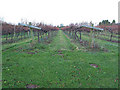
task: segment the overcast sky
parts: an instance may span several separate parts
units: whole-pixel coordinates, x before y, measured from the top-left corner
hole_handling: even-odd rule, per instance
[[[27,19],[28,21],[43,22],[47,24],[58,25],[62,24],[67,25],[71,23],[79,23],[85,21],[89,22],[91,21],[94,23],[99,23],[100,21],[108,19],[111,22],[114,18],[118,23],[118,1],[120,1],[120,0],[0,0],[0,17],[3,17],[4,21],[10,22],[12,23],[16,23],[21,22],[21,19]]]

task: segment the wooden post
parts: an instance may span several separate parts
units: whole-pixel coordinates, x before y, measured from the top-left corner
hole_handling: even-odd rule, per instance
[[[92,48],[94,48],[95,44],[94,39],[94,30],[92,28],[92,46],[91,44]]]
[[[21,40],[22,38],[22,29],[21,32],[20,31],[21,35]],[[20,28],[21,30],[22,28],[23,27]]]
[[[76,30],[75,32],[75,40],[76,38]]]
[[[6,34],[6,41],[8,40],[7,37],[8,39],[8,34]]]
[[[31,39],[33,42],[34,39],[33,32],[32,28],[30,28],[31,35]]]
[[[40,32],[41,42],[42,40],[42,32]]]
[[[90,29],[90,33],[89,44],[90,49],[91,48],[92,36],[92,29]]]
[[[24,30],[24,40],[26,38],[25,35],[26,34]]]
[[[16,29],[14,24],[14,43],[15,41],[16,37],[15,39],[16,34],[16,32],[15,34]]]
[[[39,32],[38,30],[38,43],[40,43]]]
[[[48,38],[48,33],[47,31],[45,37],[47,41]]]
[[[94,47],[93,43],[94,45],[94,36],[93,29],[90,29],[90,34],[89,45],[90,49],[92,47],[93,48]],[[93,24],[92,25],[93,27]]]
[[[32,43],[31,41],[31,46],[33,46],[34,42],[34,37],[32,28],[30,28],[31,35],[31,39]],[[29,22],[29,25],[31,25],[31,22]]]
[[[111,30],[110,42],[111,40],[112,42],[113,31]]]
[[[50,36],[50,32],[48,30],[48,39]]]
[[[29,29],[27,32],[28,33],[28,37],[30,37],[29,33]]]
[[[81,40],[81,29],[79,33],[80,35],[80,42]]]

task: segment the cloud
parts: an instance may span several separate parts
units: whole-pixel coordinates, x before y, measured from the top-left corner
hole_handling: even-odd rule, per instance
[[[114,19],[117,21],[118,15],[118,6],[117,8],[118,2],[120,0],[3,0],[1,1],[0,10],[0,17],[4,17],[4,20],[9,22],[16,23],[20,22],[21,20],[21,18],[25,18],[29,21],[32,21],[50,23],[56,25],[60,25],[58,24],[62,23],[65,25],[66,25],[73,22],[73,23],[77,22],[88,21],[88,22],[92,21],[95,23],[97,23],[103,20],[103,19],[107,19],[111,21]]]

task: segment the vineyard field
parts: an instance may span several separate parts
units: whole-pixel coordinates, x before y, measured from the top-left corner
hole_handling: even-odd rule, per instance
[[[48,37],[48,33],[46,34],[41,35],[42,39],[42,41],[40,37],[40,43],[38,43],[38,35],[34,36],[34,42],[32,46],[31,45],[31,38],[27,37],[27,33],[25,38],[16,41],[13,43],[4,43],[2,46],[2,80],[3,82],[2,87],[5,88],[117,88],[118,86],[118,42],[112,42],[113,39],[113,41],[117,41],[119,40],[118,35],[114,34],[111,41],[106,41],[110,39],[109,34],[108,36],[102,35],[96,37],[98,38],[94,38],[94,40],[95,48],[89,48],[89,43],[90,39],[89,34],[84,32],[82,33],[81,42],[79,39],[80,38],[79,33],[76,34],[78,39],[76,39],[75,35],[74,35],[63,30],[57,30],[50,34],[52,36]],[[6,41],[5,37],[7,36],[3,35],[3,42]],[[17,38],[21,38],[20,36]]]

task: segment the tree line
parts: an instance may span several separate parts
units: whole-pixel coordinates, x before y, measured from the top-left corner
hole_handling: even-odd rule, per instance
[[[114,19],[111,23],[109,20],[102,20],[102,22],[99,22],[99,25],[112,25],[116,23],[116,21]]]

